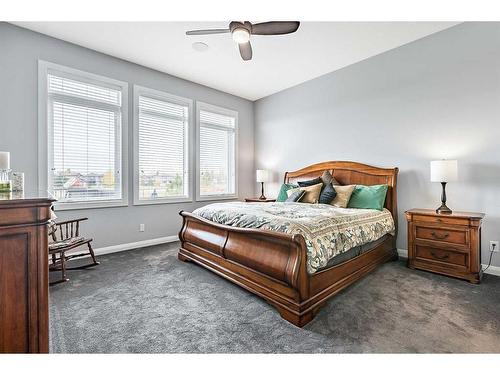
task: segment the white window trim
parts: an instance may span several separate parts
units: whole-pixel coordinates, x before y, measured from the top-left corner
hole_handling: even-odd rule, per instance
[[[239,157],[238,148],[239,137],[238,136],[238,112],[233,110],[206,103],[198,101],[196,103],[196,200],[199,201],[233,200],[238,198],[239,194],[238,185]],[[223,115],[230,116],[235,118],[235,151],[234,149],[235,157],[235,194],[200,195],[200,117],[200,110],[205,110]]]
[[[58,75],[72,77],[80,81],[102,85],[108,85],[114,88],[120,88],[122,93],[121,140],[121,182],[122,198],[118,199],[71,203],[67,202],[55,203],[55,210],[71,210],[97,208],[128,206],[128,84],[125,82],[71,68],[42,60],[38,60],[38,182],[39,190],[44,191],[49,191],[49,148],[52,142],[49,136],[48,117],[48,97],[47,76],[50,71],[55,71]]]
[[[134,85],[134,113],[133,128],[134,150],[134,181],[133,185],[134,193],[133,205],[146,205],[193,202],[193,159],[192,155],[193,145],[192,127],[193,121],[193,100],[157,90],[137,85]],[[188,162],[187,171],[188,195],[177,197],[141,200],[139,198],[139,97],[142,95],[178,104],[188,106],[188,128],[187,132],[188,146],[187,152]]]

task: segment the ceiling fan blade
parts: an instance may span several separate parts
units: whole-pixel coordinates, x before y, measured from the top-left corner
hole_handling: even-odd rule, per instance
[[[269,22],[265,22],[252,25],[252,34],[257,35],[278,35],[291,33],[295,32],[299,28],[300,22],[296,21],[271,21]]]
[[[247,61],[252,59],[252,48],[250,42],[245,42],[247,43],[241,43],[239,44],[239,48],[240,54],[243,60]]]
[[[217,34],[228,33],[231,31],[228,29],[209,29],[205,30],[194,30],[188,31],[187,30],[186,35],[202,35]]]

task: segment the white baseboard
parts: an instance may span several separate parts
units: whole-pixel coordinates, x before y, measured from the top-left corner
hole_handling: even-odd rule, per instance
[[[404,249],[397,248],[398,255],[403,258],[408,258],[408,250]]]
[[[485,268],[487,267],[487,264],[482,264],[483,271],[484,270],[485,270],[484,273],[493,275],[500,276],[500,267],[490,265],[490,266],[486,271]],[[400,248],[397,249],[398,255],[402,258],[408,258],[408,250],[404,249],[398,249]]]
[[[488,269],[484,271],[484,269],[488,266],[484,264],[482,264],[484,273],[493,275],[500,276],[500,267],[496,266],[492,266],[490,265]]]
[[[169,236],[151,239],[141,241],[122,244],[105,247],[95,249],[94,251],[96,255],[101,255],[130,250],[144,247],[156,245],[173,242],[177,241],[179,239],[177,235],[172,235],[174,236]]]

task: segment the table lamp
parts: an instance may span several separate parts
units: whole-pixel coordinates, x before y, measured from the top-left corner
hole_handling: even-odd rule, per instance
[[[441,205],[440,207],[436,209],[436,212],[440,214],[450,214],[453,212],[446,205],[446,193],[445,188],[447,182],[453,182],[457,180],[457,160],[438,160],[436,161],[431,161],[430,169],[431,171],[431,182],[440,182],[442,186]]]
[[[269,182],[271,177],[271,174],[269,170],[257,170],[256,173],[256,181],[261,183],[261,195],[258,199],[265,200],[266,198],[264,194],[264,182]]]

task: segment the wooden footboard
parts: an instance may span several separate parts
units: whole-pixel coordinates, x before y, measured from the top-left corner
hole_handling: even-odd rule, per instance
[[[193,261],[209,269],[254,293],[264,298],[277,308],[282,316],[298,325],[302,325],[301,302],[309,298],[309,280],[306,268],[306,243],[301,235],[289,235],[281,233],[234,227],[217,224],[199,217],[191,213],[181,211],[180,214],[183,218],[183,224],[179,236],[182,244],[177,257],[185,261]]]
[[[277,309],[283,318],[300,327],[311,321],[318,310],[329,298],[382,263],[396,256],[392,237],[359,257],[309,276],[306,269],[307,250],[303,235],[289,235],[281,233],[254,229],[239,228],[218,224],[204,219],[188,212],[181,212],[183,223],[179,236],[182,244],[177,257],[184,261],[192,261],[211,270],[219,275],[264,298]]]

